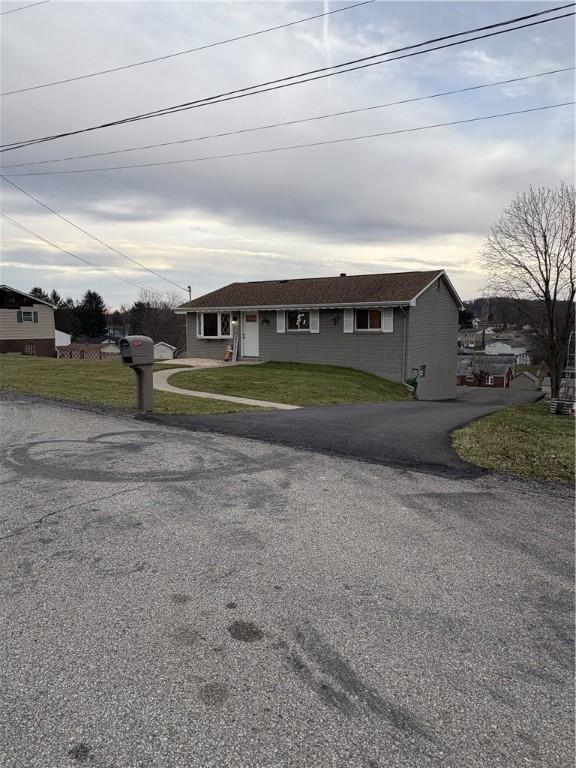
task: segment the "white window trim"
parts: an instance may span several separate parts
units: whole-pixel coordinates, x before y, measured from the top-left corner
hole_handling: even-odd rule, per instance
[[[354,312],[354,331],[358,333],[382,333],[382,311],[376,308],[372,309],[368,308],[366,309],[362,308],[361,310],[355,309]],[[380,316],[380,321],[378,327],[372,328],[358,328],[357,323],[357,311],[368,311],[368,319],[370,311],[378,311]]]
[[[488,376],[486,379],[486,385],[490,386],[494,386],[494,376]]]
[[[233,312],[200,312],[198,316],[199,317],[198,324],[198,332],[197,337],[205,339],[229,339],[233,338],[233,330],[232,326],[233,316]],[[215,314],[218,316],[217,325],[218,335],[204,335],[204,314]],[[221,315],[228,315],[230,318],[230,333],[226,335],[221,334]]]
[[[31,310],[21,310],[22,314],[22,323],[34,323],[34,312]],[[27,318],[26,315],[30,315]]]
[[[312,314],[311,310],[297,309],[295,310],[286,310],[285,313],[286,318],[285,323],[285,333],[311,333],[311,328]],[[295,328],[293,329],[289,328],[288,315],[290,312],[305,313],[309,314],[308,321],[308,328]]]

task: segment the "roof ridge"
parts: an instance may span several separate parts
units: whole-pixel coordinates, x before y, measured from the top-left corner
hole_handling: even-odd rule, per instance
[[[286,278],[280,278],[265,280],[243,281],[237,281],[227,285],[248,285],[268,283],[275,283],[294,282],[308,280],[315,280],[338,279],[362,277],[374,277],[400,275],[413,275],[440,274],[444,272],[444,269],[438,269],[434,270],[416,270],[396,272],[388,272],[366,273],[351,275],[347,274],[343,275],[331,275],[316,277]]]

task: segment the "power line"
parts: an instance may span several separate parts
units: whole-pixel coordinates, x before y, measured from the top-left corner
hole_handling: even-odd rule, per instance
[[[567,14],[485,34],[419,51],[415,51],[381,61],[372,61],[340,71],[325,72],[325,70],[343,67],[353,63],[379,57],[400,51],[421,47],[436,41],[449,39],[485,29],[503,26],[528,17],[521,17],[479,28],[456,33],[429,41],[412,45],[337,65],[278,79],[236,90],[154,111],[86,128],[43,137],[0,145],[0,151],[4,152],[73,135],[76,135],[114,126],[210,105],[296,85],[336,75],[427,53],[526,28],[576,15],[572,12]],[[314,72],[323,72],[325,73],[294,82],[285,82]],[[568,7],[573,7],[575,3],[530,15],[530,17],[537,16]],[[265,88],[260,86],[271,86]]]
[[[1,12],[0,15],[5,15],[16,12],[20,11],[50,2],[50,0],[40,0],[40,2],[36,2],[25,6],[20,7],[6,11]]]
[[[385,136],[416,132],[443,127],[465,124],[505,117],[542,111],[575,104],[575,100],[560,103],[525,109],[470,118],[390,131],[379,132],[344,138],[305,143],[271,148],[177,160],[94,168],[54,171],[33,172],[5,175],[1,178],[15,178],[27,176],[41,176],[64,175],[110,171],[175,165],[274,153],[292,150],[345,143]]]
[[[36,197],[9,179],[4,176],[0,176],[1,179],[34,201],[39,205],[62,220],[69,224],[82,233],[92,239],[112,252],[124,258],[150,273],[181,290],[187,292],[187,289],[152,269],[144,265],[135,259],[120,251],[78,225],[46,204]]]
[[[124,278],[70,251],[59,246],[23,225],[1,211],[0,216],[14,226],[39,240],[64,253],[100,271],[104,272],[110,276],[145,291],[153,291],[160,294],[160,292],[134,282],[127,278]]]
[[[305,123],[370,111],[458,94],[494,87],[522,82],[528,80],[571,71],[576,67],[572,66],[514,78],[487,83],[390,102],[314,116],[224,132],[153,144],[143,145],[121,149],[80,155],[76,155],[53,159],[41,160],[10,164],[1,166],[0,170],[58,163],[73,160],[94,158],[151,149],[184,144],[212,139],[238,135]]]
[[[0,96],[6,96],[45,88],[95,77],[141,66],[209,49],[293,26],[349,10],[375,2],[375,0],[365,0],[361,2],[275,26],[216,42],[136,62],[130,64],[107,69],[37,85],[0,93]],[[46,3],[50,0],[42,0]]]

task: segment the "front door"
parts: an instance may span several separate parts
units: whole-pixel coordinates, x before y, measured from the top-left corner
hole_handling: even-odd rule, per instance
[[[242,357],[259,357],[259,335],[258,312],[246,312],[242,314],[242,349],[241,351]]]

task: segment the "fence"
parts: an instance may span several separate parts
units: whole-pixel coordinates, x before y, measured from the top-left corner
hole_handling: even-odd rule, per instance
[[[97,360],[120,361],[120,356],[119,352],[110,352],[104,351],[97,345],[69,345],[57,348],[57,357],[63,359],[76,359]]]

